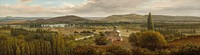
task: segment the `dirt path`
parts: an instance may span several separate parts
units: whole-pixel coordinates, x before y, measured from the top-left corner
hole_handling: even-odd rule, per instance
[[[90,35],[88,36],[77,38],[75,38],[75,41],[86,39],[92,37],[94,37],[94,35]]]

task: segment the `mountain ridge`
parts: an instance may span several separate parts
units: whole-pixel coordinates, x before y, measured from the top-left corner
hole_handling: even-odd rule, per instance
[[[115,21],[122,22],[128,22],[139,21],[143,22],[141,21],[144,20],[148,17],[148,15],[144,15],[134,14],[126,14],[122,15],[112,15],[104,18],[99,21],[113,22],[117,22]],[[162,15],[152,15],[152,18],[155,20],[161,20],[163,21],[167,20],[165,21],[179,20],[183,21],[184,20],[199,21],[200,21],[200,17],[192,16],[176,16]]]

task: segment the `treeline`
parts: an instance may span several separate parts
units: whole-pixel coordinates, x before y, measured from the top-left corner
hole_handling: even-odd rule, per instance
[[[93,21],[95,22],[89,22],[75,23],[52,23],[55,24],[67,24],[66,27],[76,26],[77,27],[85,27],[98,26],[129,26],[134,24],[138,24],[140,23],[132,22],[97,22]],[[50,24],[48,23],[32,23],[28,24],[20,24],[23,25],[28,26],[32,28],[42,28],[42,25],[45,24]]]
[[[0,44],[1,48],[0,46],[1,52],[0,50],[0,55],[62,55],[66,54],[65,49],[66,45],[65,41],[63,37],[64,36],[56,32],[48,31],[40,29],[35,30],[37,31],[28,30],[20,28],[11,28],[10,31],[11,31],[10,35],[6,34],[0,34]]]
[[[27,41],[23,39],[19,39],[18,37],[10,37],[2,35],[0,37],[1,41],[0,39],[0,44],[1,48],[0,46],[1,52],[0,50],[0,55],[62,55],[66,54],[65,49],[65,43],[63,37],[60,35],[54,35],[50,41],[46,41],[41,39],[34,39],[31,41]]]
[[[172,41],[178,39],[185,38],[188,36],[186,35],[184,34],[194,34],[198,31],[195,29],[191,29],[187,30],[186,28],[186,30],[182,29],[177,29],[163,28],[155,28],[155,31],[157,31],[164,35],[165,39],[168,41]],[[141,29],[141,31],[147,31],[145,29]]]
[[[96,26],[123,26],[135,24],[137,23],[133,22],[135,23],[131,22],[87,22],[83,23],[78,23],[81,25]]]
[[[200,28],[200,23],[167,23],[159,22],[155,22],[154,25],[156,28],[160,28],[169,29],[196,29]],[[148,24],[146,23],[144,23],[140,26],[143,27],[148,27],[146,25]]]
[[[86,42],[91,42],[91,40],[84,39],[84,40],[80,42],[81,41],[74,41],[74,39],[70,39],[72,38],[61,34],[57,32],[50,31],[41,29],[32,30],[28,30],[21,28],[11,28],[4,30],[4,28],[0,28],[1,30],[1,32],[5,32],[10,31],[10,33],[4,34],[5,33],[0,33],[0,46],[1,52],[0,50],[0,55],[71,55],[73,54],[72,49],[79,45],[80,43],[80,45],[91,44]],[[87,33],[89,32],[85,32],[83,33]],[[73,35],[72,37],[74,37]]]
[[[193,34],[191,33],[196,33],[196,30],[195,29],[189,30],[185,30],[185,32],[183,28],[183,30],[175,29],[171,29],[167,28],[167,29],[158,28],[154,30],[157,31],[163,34],[165,37],[167,41],[172,41],[177,39],[186,38],[188,36],[184,34],[191,34],[189,33]]]
[[[0,55],[86,55],[90,54],[93,55],[107,55],[126,54],[124,55],[130,54],[129,51],[126,50],[121,48],[122,47],[110,46],[109,46],[104,49],[100,49],[103,47],[97,47],[89,45],[84,45],[89,43],[82,43],[83,45],[83,46],[79,46],[75,43],[73,43],[77,41],[70,41],[64,37],[59,33],[48,31],[43,30],[39,29],[35,31],[32,31],[19,28],[20,29],[11,29],[11,35],[5,34],[0,34],[0,46],[1,52],[0,50]],[[50,37],[49,40],[43,39],[46,37],[48,37],[47,34]],[[85,41],[86,40],[81,41],[81,42]],[[48,34],[53,34],[51,35]],[[79,41],[78,43],[80,43]],[[119,51],[121,52],[118,52]]]
[[[24,38],[24,40],[29,41],[33,40],[34,39],[40,39],[44,40],[49,41],[51,40],[53,36],[58,34],[58,32],[50,31],[40,29],[32,30],[28,30],[20,28],[12,28],[11,30],[11,34],[13,37]]]

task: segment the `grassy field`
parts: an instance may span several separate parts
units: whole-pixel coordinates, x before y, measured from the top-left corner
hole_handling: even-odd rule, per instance
[[[75,31],[79,32],[86,31],[90,31],[95,30],[97,31],[93,32],[98,34],[99,32],[112,31],[113,31],[113,27],[88,27],[90,28],[82,27],[72,27],[68,28],[42,28],[44,29],[53,31],[57,31],[61,33],[66,35],[73,34],[74,34]],[[129,37],[130,34],[133,33],[139,32],[141,30],[138,28],[127,28],[119,27],[118,29],[123,37]]]

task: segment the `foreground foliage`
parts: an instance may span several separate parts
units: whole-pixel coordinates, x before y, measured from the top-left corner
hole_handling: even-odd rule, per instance
[[[12,32],[10,33],[6,31],[7,32],[2,32],[2,30],[1,29],[0,38],[0,50],[4,50],[2,51],[0,51],[0,55],[199,55],[200,53],[200,46],[198,45],[193,45],[189,44],[184,46],[182,46],[179,48],[172,48],[168,46],[165,48],[166,42],[163,37],[159,32],[152,31],[148,31],[136,33],[131,34],[129,40],[129,41],[132,45],[133,49],[129,50],[125,49],[122,47],[112,45],[100,45],[96,44],[95,46],[95,38],[96,38],[96,43],[101,40],[103,41],[106,39],[100,37],[105,36],[102,34],[98,35],[100,36],[98,39],[97,37],[91,39],[86,39],[77,41],[71,40],[70,40],[59,33],[48,31],[41,30],[31,31],[26,30],[22,29],[12,29]]]
[[[129,41],[132,45],[133,46],[138,46],[143,48],[147,48],[152,50],[164,48],[162,47],[166,46],[167,43],[163,35],[158,32],[152,31],[143,31],[145,32],[138,33],[134,33],[130,35],[129,40]]]

